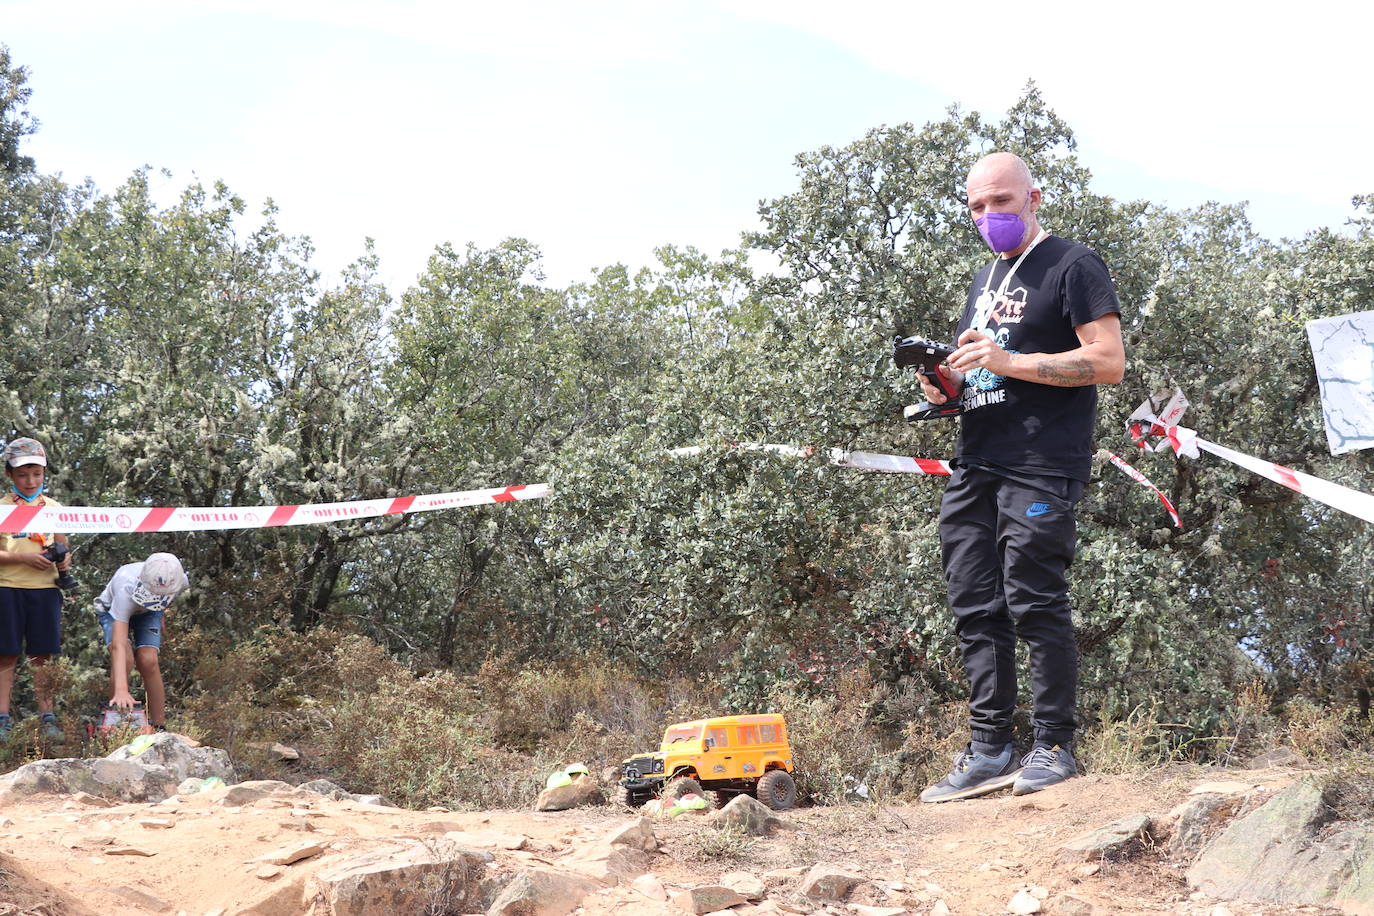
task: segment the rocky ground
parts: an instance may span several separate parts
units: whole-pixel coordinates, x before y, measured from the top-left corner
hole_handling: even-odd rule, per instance
[[[1087,776],[1032,796],[1005,795],[935,806],[858,802],[847,806],[802,808],[785,813],[782,826],[758,837],[697,812],[656,820],[609,804],[561,811],[413,811],[266,782],[205,789],[192,778],[162,802],[127,802],[109,798],[56,785],[0,776],[0,915],[89,916],[119,913],[254,914],[492,913],[679,914],[685,912],[887,914],[1185,914],[1374,913],[1374,881],[1365,897],[1317,898],[1346,908],[1222,900],[1193,888],[1232,895],[1224,862],[1218,876],[1197,875],[1197,851],[1271,801],[1302,785],[1302,771],[1213,771],[1179,769],[1138,777]],[[1261,860],[1280,841],[1260,836],[1254,851],[1242,847],[1240,871],[1275,872]]]

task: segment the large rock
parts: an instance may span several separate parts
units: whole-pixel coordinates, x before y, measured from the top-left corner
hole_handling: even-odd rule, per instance
[[[715,913],[748,902],[745,898],[732,889],[719,885],[707,885],[693,887],[672,896],[672,902],[675,907],[694,916],[703,916],[708,913]]]
[[[396,807],[382,795],[374,794],[361,794],[349,792],[340,786],[327,779],[317,779],[302,783],[295,788],[299,791],[311,792],[335,800],[344,800],[387,807]]]
[[[1208,793],[1191,797],[1171,811],[1164,820],[1167,830],[1168,851],[1174,856],[1190,859],[1198,854],[1224,821],[1234,816],[1245,802],[1245,795],[1224,795]],[[1164,839],[1166,830],[1156,831],[1156,839]]]
[[[440,840],[432,840],[425,843],[362,854],[331,864],[316,875],[318,890],[329,908],[330,916],[378,916],[391,913],[470,912],[478,906],[481,884],[486,875],[486,863],[492,856]]]
[[[163,732],[150,736],[151,742],[142,742],[142,748],[134,751],[135,743],[126,744],[116,749],[105,757],[109,760],[131,760],[142,765],[163,767],[172,773],[178,783],[188,778],[204,779],[218,776],[227,783],[236,782],[236,775],[227,752],[223,749],[189,744],[177,734]]]
[[[158,802],[176,794],[179,784],[189,778],[203,779],[214,775],[231,782],[235,777],[227,754],[221,749],[190,745],[179,735],[160,733],[116,749],[103,758],[85,759],[68,758],[34,761],[0,778],[0,804],[28,795],[40,793],[67,794],[87,793],[91,796],[128,802]]]
[[[605,804],[605,799],[601,789],[594,779],[585,773],[580,775],[568,785],[544,789],[538,797],[535,805],[537,811],[558,811],[583,806]]]
[[[532,869],[518,873],[505,887],[487,911],[487,916],[564,916],[576,908],[587,895],[601,886],[591,878],[545,869]]]
[[[302,783],[296,787],[300,790],[312,792],[336,800],[345,799],[354,800],[354,795],[330,780],[320,778]]]
[[[1266,903],[1335,907],[1352,914],[1374,914],[1374,827],[1354,825],[1334,830],[1327,829],[1334,815],[1319,786],[1303,781],[1287,788],[1258,809],[1231,824],[1206,848],[1186,875],[1190,886],[1210,896]]]
[[[1142,813],[1127,816],[1089,833],[1079,836],[1060,847],[1058,857],[1060,862],[1085,862],[1103,859],[1120,859],[1129,855],[1141,846],[1150,829],[1151,819]]]
[[[581,850],[568,861],[568,868],[590,877],[607,886],[630,882],[649,871],[650,854],[640,849],[622,844],[613,844],[604,841]]]
[[[732,872],[722,875],[719,885],[733,890],[751,902],[756,902],[765,896],[767,888],[764,880],[751,872]]]
[[[658,852],[659,844],[653,822],[650,818],[640,816],[621,827],[614,830],[607,836],[606,841],[613,845],[627,845],[651,853]]]
[[[298,790],[289,784],[278,780],[250,780],[230,787],[219,800],[220,804],[229,807],[240,807],[274,796],[286,797],[299,796]]]
[[[722,808],[710,813],[707,818],[707,822],[719,827],[731,827],[740,829],[752,836],[765,836],[776,830],[785,826],[785,822],[774,814],[769,808],[751,796],[742,794],[737,796]]]
[[[612,831],[601,841],[582,850],[569,861],[569,868],[593,878],[607,886],[631,882],[648,871],[652,853],[658,850],[659,843],[651,820],[645,817],[638,817],[628,823]]]
[[[157,802],[175,794],[179,782],[168,769],[158,766],[147,766],[128,760],[62,758],[34,761],[0,777],[0,805],[34,794],[72,794],[83,793],[101,798],[130,802]]]

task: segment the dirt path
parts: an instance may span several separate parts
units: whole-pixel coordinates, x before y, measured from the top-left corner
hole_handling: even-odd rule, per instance
[[[302,887],[333,854],[366,851],[391,838],[433,838],[454,830],[494,855],[497,872],[555,863],[596,842],[630,815],[611,806],[545,814],[523,811],[458,812],[387,809],[347,801],[264,799],[236,809],[222,804],[223,790],[152,805],[128,804],[100,807],[75,799],[39,796],[0,810],[0,913],[42,913],[46,916],[106,916],[113,913],[234,913],[254,903],[263,915],[299,913]],[[1185,798],[1193,784],[1216,779],[1247,780],[1273,791],[1292,779],[1290,772],[1219,772],[1188,769],[1129,778],[1088,776],[1024,799],[1001,796],[935,806],[859,804],[788,812],[791,828],[766,839],[727,838],[690,815],[655,824],[664,849],[653,861],[652,871],[669,891],[718,880],[724,872],[745,871],[768,877],[769,893],[763,912],[793,905],[802,913],[818,909],[795,898],[787,871],[830,862],[870,879],[852,902],[928,914],[942,901],[953,915],[1005,913],[1015,891],[1028,888],[1047,898],[1047,912],[1067,895],[1092,905],[1094,914],[1209,914],[1216,901],[1192,900],[1183,879],[1184,864],[1151,849],[1125,864],[1102,863],[1094,870],[1056,861],[1061,843],[1131,813],[1162,815]],[[623,886],[588,897],[583,906],[586,915],[677,912]],[[328,844],[325,852],[286,866],[265,866],[258,857],[294,844]],[[1268,908],[1227,903],[1231,914],[1323,913],[1319,908]]]

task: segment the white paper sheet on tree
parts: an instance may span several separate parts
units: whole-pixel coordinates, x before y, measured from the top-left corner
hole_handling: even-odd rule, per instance
[[[1310,321],[1306,325],[1320,387],[1326,433],[1331,454],[1340,454],[1359,449],[1374,447],[1374,310]]]

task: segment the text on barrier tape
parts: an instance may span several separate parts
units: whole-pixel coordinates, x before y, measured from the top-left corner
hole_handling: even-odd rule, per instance
[[[277,527],[324,523],[541,498],[551,494],[549,484],[533,484],[447,493],[331,503],[248,507],[117,508],[70,506],[22,506],[0,507],[0,532],[12,534],[36,533],[106,533],[179,532]]]

